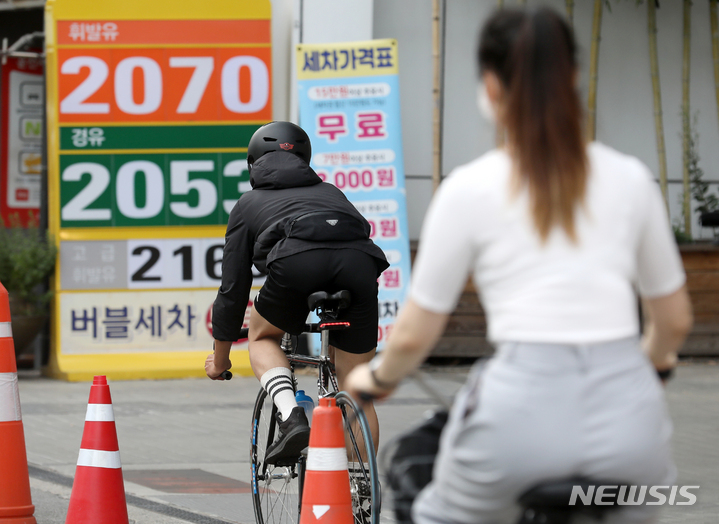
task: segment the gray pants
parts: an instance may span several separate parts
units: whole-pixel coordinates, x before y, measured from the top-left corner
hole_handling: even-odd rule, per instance
[[[442,437],[432,482],[419,495],[413,507],[415,524],[513,524],[520,517],[516,499],[526,490],[543,481],[578,476],[601,479],[614,479],[635,485],[671,485],[677,476],[671,457],[670,440],[672,429],[661,385],[650,363],[640,350],[638,340],[634,337],[611,342],[579,346],[550,344],[501,343],[495,356],[484,367],[476,366],[457,397]],[[658,506],[634,506],[622,509],[604,522],[651,523],[657,519]]]

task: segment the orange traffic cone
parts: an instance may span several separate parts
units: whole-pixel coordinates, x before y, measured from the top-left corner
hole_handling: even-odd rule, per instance
[[[26,451],[20,404],[14,345],[12,334],[8,292],[0,282],[0,524],[36,524],[31,497]]]
[[[300,524],[320,523],[325,524],[354,524],[350,489],[347,456],[341,411],[336,405],[335,398],[322,398],[313,412],[313,422],[310,437],[302,501]]]
[[[91,388],[81,446],[66,520],[66,524],[129,524],[116,428],[109,387],[105,376],[95,376]]]

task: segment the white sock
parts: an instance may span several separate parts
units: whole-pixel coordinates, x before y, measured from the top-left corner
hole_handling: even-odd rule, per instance
[[[293,408],[299,407],[296,401],[291,372],[288,368],[280,367],[269,369],[260,379],[262,386],[271,398],[279,410],[283,421],[289,417]]]

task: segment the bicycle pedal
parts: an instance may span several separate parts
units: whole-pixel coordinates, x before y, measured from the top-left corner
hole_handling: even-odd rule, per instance
[[[281,460],[277,460],[274,464],[269,464],[276,467],[293,467],[297,464],[298,460],[296,459],[279,459]]]

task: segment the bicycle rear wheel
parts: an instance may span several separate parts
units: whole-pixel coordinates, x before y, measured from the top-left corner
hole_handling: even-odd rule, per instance
[[[299,520],[302,486],[304,475],[305,457],[301,457],[299,461],[282,465],[266,465],[264,459],[266,450],[276,437],[278,429],[276,418],[277,409],[264,389],[259,390],[253,412],[250,456],[252,479],[252,495],[256,521],[257,524],[296,524]]]
[[[337,406],[341,408],[346,434],[350,483],[350,488],[355,524],[379,524],[380,519],[381,495],[378,470],[373,441],[368,422],[364,413],[357,405],[351,396],[344,392],[338,392],[335,396]]]

